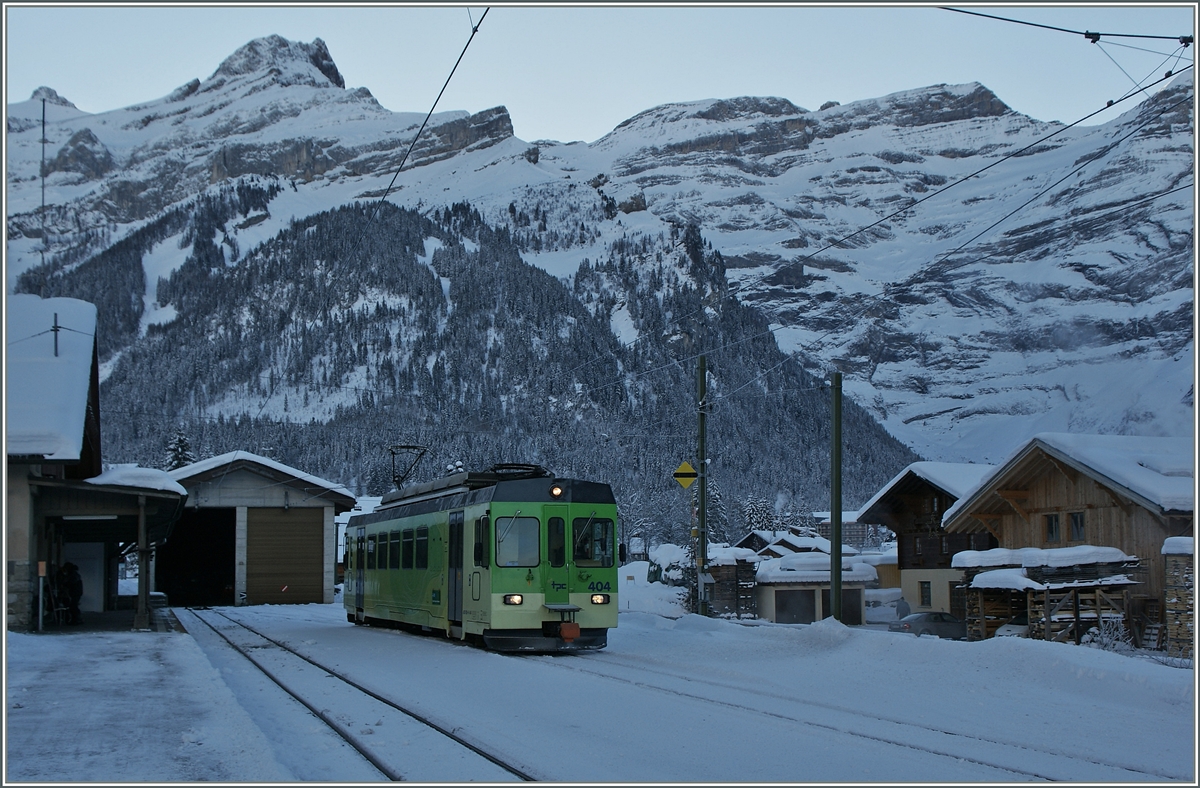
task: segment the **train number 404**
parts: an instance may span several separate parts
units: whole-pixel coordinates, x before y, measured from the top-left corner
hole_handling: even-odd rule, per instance
[[[611,584],[607,581],[594,581],[588,584],[588,590],[593,592],[604,591],[611,591]]]

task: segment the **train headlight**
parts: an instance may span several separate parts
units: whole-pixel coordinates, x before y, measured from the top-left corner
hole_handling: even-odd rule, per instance
[[[508,594],[503,597],[504,604],[509,605],[521,605],[523,602],[523,595],[519,594]]]
[[[556,499],[561,498],[564,492],[564,487],[560,484],[556,483],[551,486],[549,492],[551,497]]]
[[[591,603],[598,605],[608,604],[610,600],[609,594],[593,594],[591,597]]]

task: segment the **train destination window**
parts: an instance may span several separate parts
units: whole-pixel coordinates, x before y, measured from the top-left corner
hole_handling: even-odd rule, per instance
[[[566,557],[566,545],[565,522],[563,518],[553,517],[548,520],[548,542],[549,562],[552,567],[561,567],[565,565]]]
[[[428,568],[428,527],[416,528],[415,557],[414,567],[418,569],[424,569]]]
[[[496,562],[498,566],[537,566],[540,561],[539,538],[540,523],[536,517],[518,517],[501,517],[496,519]]]
[[[400,566],[400,556],[401,552],[400,531],[390,531],[390,547],[388,555],[388,565],[389,569],[398,569]]]
[[[475,524],[474,535],[474,565],[477,567],[486,567],[489,565],[487,552],[489,539],[488,538],[488,530],[489,522],[488,517],[484,516],[477,519]]]
[[[414,549],[414,533],[413,529],[405,529],[402,534],[402,569],[409,569],[413,568]]]
[[[375,569],[376,563],[375,553],[376,543],[376,536],[372,534],[367,537],[367,546],[366,569]]]
[[[572,524],[574,536],[574,561],[578,566],[613,567],[613,538],[614,534],[613,521],[608,519],[598,519],[594,518],[576,518]]]

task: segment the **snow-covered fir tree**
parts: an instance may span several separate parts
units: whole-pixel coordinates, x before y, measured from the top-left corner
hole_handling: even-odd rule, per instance
[[[167,444],[164,463],[166,471],[174,470],[194,463],[197,459],[192,449],[191,444],[182,424],[176,430]]]

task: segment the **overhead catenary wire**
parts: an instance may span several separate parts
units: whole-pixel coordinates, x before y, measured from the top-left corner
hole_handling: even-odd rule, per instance
[[[1120,33],[1103,33],[1087,31],[1081,31],[1049,25],[1020,20],[974,11],[949,7],[940,7],[944,10],[1017,24],[1034,27],[1081,36],[1094,42],[1102,38],[1127,38],[1165,40],[1174,40],[1186,45],[1193,43],[1193,35],[1175,36]]]

